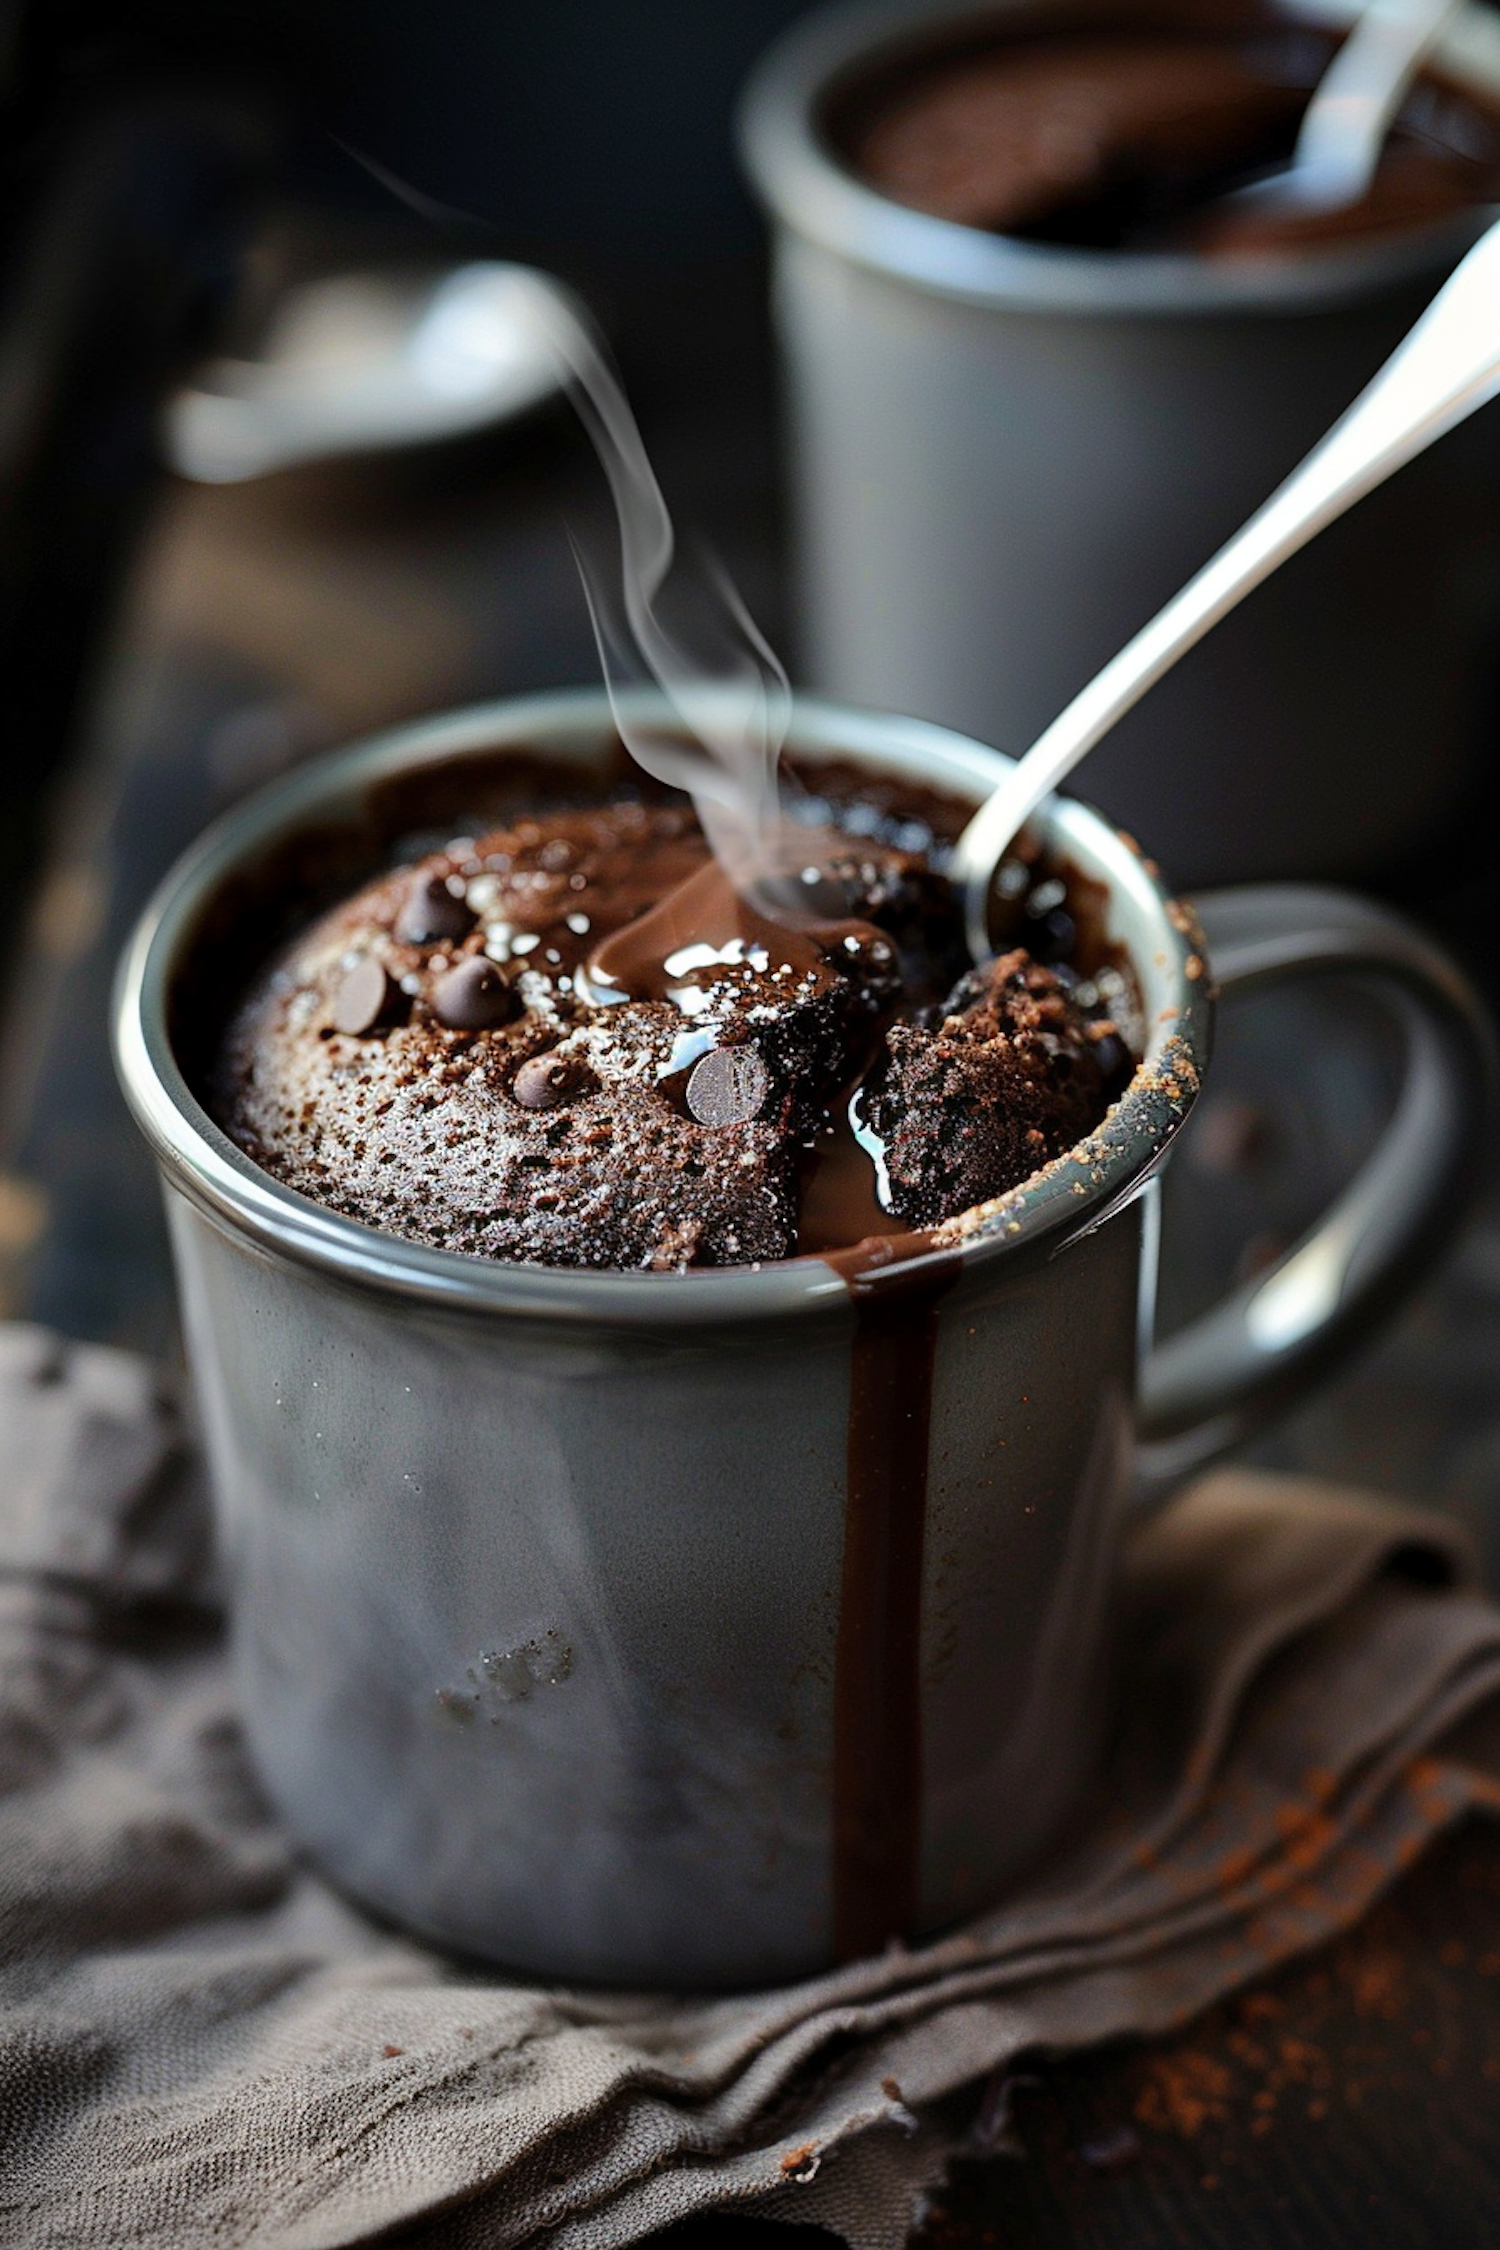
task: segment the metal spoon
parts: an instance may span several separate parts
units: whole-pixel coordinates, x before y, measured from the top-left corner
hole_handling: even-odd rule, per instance
[[[1346,37],[1313,94],[1305,112],[1289,168],[1249,184],[1225,200],[1241,210],[1270,213],[1336,209],[1358,203],[1370,190],[1389,129],[1423,60],[1462,6],[1464,0],[1371,0]]]
[[[259,358],[214,360],[169,404],[164,431],[166,456],[177,473],[204,483],[239,483],[305,462],[418,446],[475,432],[530,409],[559,390],[565,377],[552,340],[558,318],[571,318],[572,299],[562,285],[536,269],[506,263],[484,262],[409,273],[355,271],[301,283],[282,302]]]
[[[957,842],[949,873],[964,888],[967,935],[976,960],[989,954],[988,913],[993,874],[1022,823],[1123,715],[1201,638],[1283,562],[1370,491],[1500,391],[1500,225],[1499,221],[1482,236],[1380,371],[1341,419],[1254,516],[1058,715],[970,821]]]

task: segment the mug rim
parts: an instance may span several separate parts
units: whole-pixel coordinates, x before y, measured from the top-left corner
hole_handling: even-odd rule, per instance
[[[119,964],[112,1013],[116,1068],[130,1108],[168,1182],[219,1223],[266,1250],[352,1284],[459,1310],[654,1330],[783,1318],[849,1304],[853,1285],[821,1257],[810,1253],[764,1264],[667,1272],[552,1267],[425,1246],[350,1218],[281,1183],[239,1149],[196,1098],[176,1057],[167,1024],[170,986],[214,895],[248,860],[370,784],[461,756],[577,738],[618,739],[614,708],[604,689],[572,689],[509,697],[398,725],[302,764],[224,812],[169,869],[137,923]],[[1145,993],[1153,981],[1169,998],[1148,1014],[1146,1051],[1128,1088],[1093,1134],[1007,1194],[949,1221],[932,1249],[876,1267],[860,1287],[956,1258],[967,1269],[1059,1247],[1094,1228],[1143,1188],[1193,1104],[1207,1055],[1212,1013],[1211,981],[1194,917],[1170,897],[1153,863],[1100,813],[1075,798],[1053,797],[1033,819],[1052,847],[1081,855],[1088,871],[1151,923],[1153,960],[1134,964]],[[909,771],[982,796],[1012,763],[998,752],[941,726],[798,695],[787,734],[789,748]],[[634,719],[673,719],[670,704],[652,690],[631,691],[615,700]]]
[[[772,43],[750,75],[739,100],[737,131],[743,164],[765,209],[793,232],[859,265],[952,301],[1022,310],[1107,315],[1314,311],[1355,303],[1400,282],[1448,269],[1492,220],[1500,206],[1476,203],[1453,217],[1362,243],[1214,261],[1188,252],[1094,250],[1039,244],[944,219],[893,201],[839,163],[821,135],[817,112],[834,79],[857,65],[896,55],[922,30],[992,22],[1024,0],[842,0],[794,23]],[[1446,72],[1500,100],[1500,19],[1472,7],[1463,10],[1436,47]],[[1362,12],[1362,0],[1293,0],[1282,10],[1294,23],[1345,28]]]

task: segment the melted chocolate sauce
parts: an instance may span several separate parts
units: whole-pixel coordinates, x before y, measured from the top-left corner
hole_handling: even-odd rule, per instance
[[[605,937],[590,953],[584,975],[591,998],[611,994],[643,1000],[667,999],[700,979],[712,982],[748,962],[759,974],[785,972],[792,983],[824,989],[838,977],[829,957],[848,939],[862,945],[882,939],[879,930],[859,919],[773,918],[735,887],[717,861],[708,860],[649,909]],[[863,1073],[863,1066],[821,1118],[802,1167],[797,1244],[798,1255],[848,1249],[876,1236],[906,1237],[912,1230],[884,1207],[879,1194],[879,1145],[870,1131],[856,1132],[849,1106]],[[684,1068],[661,1082],[685,1100],[690,1071]],[[883,1013],[872,1028],[866,1065],[873,1057],[889,1018]]]
[[[956,1279],[961,1261],[953,1254],[906,1264],[930,1247],[927,1234],[910,1234],[899,1243],[887,1237],[827,1259],[849,1284],[856,1314],[847,1438],[847,1482],[834,1696],[832,1904],[834,1947],[839,1960],[859,1958],[915,1933],[919,1905],[922,1784],[921,1621],[929,1440],[939,1301]]]
[[[878,1165],[867,1144],[862,1144],[849,1120],[847,1094],[835,1103],[808,1152],[800,1189],[797,1255],[825,1255],[864,1245],[872,1237],[908,1237],[912,1231],[906,1222],[884,1208],[878,1196]]]
[[[867,940],[880,936],[867,923],[851,920],[835,923],[772,918],[736,887],[716,860],[710,859],[647,910],[614,931],[590,955],[586,972],[591,987],[642,1000],[664,999],[685,984],[720,978],[726,969],[751,960],[758,972],[786,970],[795,981],[811,979],[821,988],[836,975],[826,956],[846,934]]]

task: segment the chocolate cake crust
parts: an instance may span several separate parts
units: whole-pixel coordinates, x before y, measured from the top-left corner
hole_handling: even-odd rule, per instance
[[[526,818],[380,875],[311,926],[260,979],[228,1024],[211,1090],[212,1105],[236,1143],[275,1178],[347,1216],[414,1241],[475,1255],[572,1267],[669,1269],[772,1261],[795,1253],[810,1152],[862,1077],[881,1089],[868,1115],[889,1138],[892,1228],[944,1218],[1020,1179],[1099,1120],[1110,1094],[1099,1038],[1058,977],[1018,952],[962,981],[943,1011],[933,1006],[963,948],[958,900],[924,852],[819,826],[798,832],[794,859],[759,905],[731,890],[686,805],[625,799]]]

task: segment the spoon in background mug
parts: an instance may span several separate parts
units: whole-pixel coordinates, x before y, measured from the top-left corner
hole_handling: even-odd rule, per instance
[[[1390,127],[1425,56],[1460,9],[1463,0],[1372,0],[1352,27],[1317,86],[1305,112],[1289,167],[1237,190],[1224,203],[1257,215],[1338,209],[1358,203],[1370,190]]]
[[[988,917],[994,872],[1023,822],[1127,711],[1215,625],[1281,564],[1374,488],[1500,391],[1500,226],[1498,221],[1482,236],[1384,366],[1338,422],[1254,516],[1056,717],[966,826],[955,847],[949,875],[964,891],[967,938],[976,960],[989,955]]]

